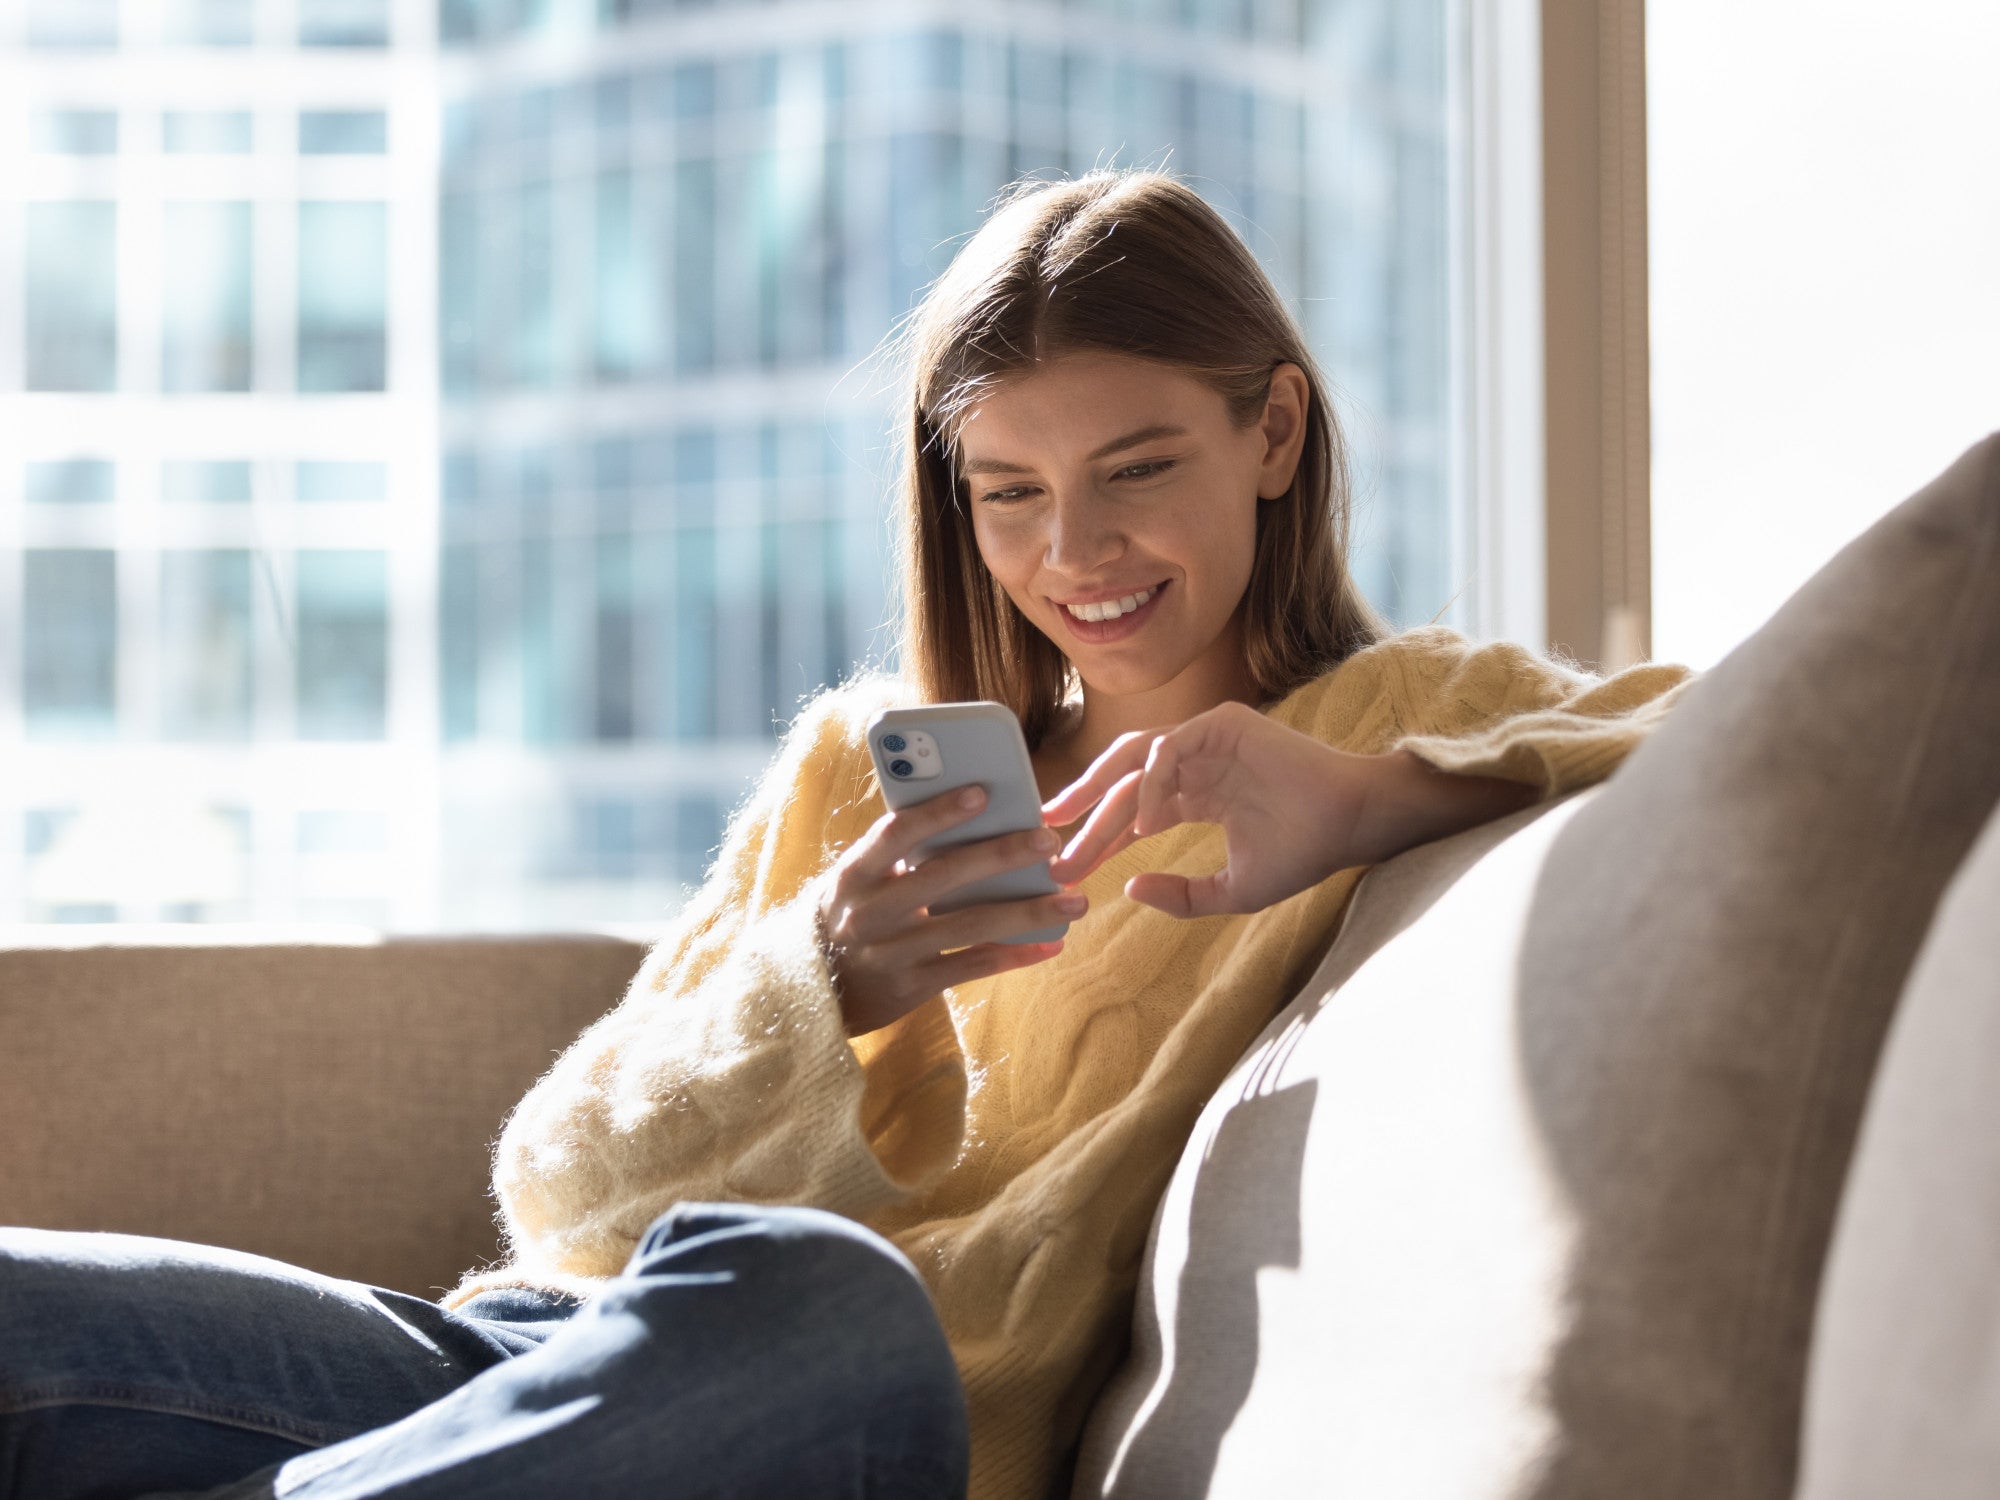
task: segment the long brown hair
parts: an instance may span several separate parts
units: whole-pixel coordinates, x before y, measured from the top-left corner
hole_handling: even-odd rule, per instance
[[[1217,391],[1239,430],[1262,418],[1274,368],[1287,361],[1303,369],[1309,385],[1304,445],[1292,486],[1283,497],[1259,502],[1254,565],[1244,604],[1247,665],[1265,699],[1278,698],[1389,632],[1347,571],[1349,488],[1346,448],[1304,338],[1263,269],[1226,221],[1179,179],[1155,170],[1105,168],[1071,180],[1019,180],[1000,195],[987,219],[929,291],[896,342],[906,345],[899,571],[903,593],[902,668],[926,702],[995,699],[1017,712],[1031,746],[1040,746],[1070,690],[1073,670],[1059,648],[1021,614],[983,565],[958,477],[959,429],[966,410],[1002,381],[1064,354],[1097,351],[1140,357],[1180,368]]]

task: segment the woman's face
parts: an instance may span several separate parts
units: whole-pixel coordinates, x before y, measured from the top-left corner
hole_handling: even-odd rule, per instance
[[[960,482],[983,561],[1021,612],[1073,662],[1087,687],[1111,695],[1151,693],[1184,680],[1233,684],[1245,676],[1239,609],[1252,572],[1258,500],[1286,493],[1303,443],[1307,382],[1297,365],[1278,365],[1263,420],[1242,429],[1232,427],[1221,395],[1177,367],[1121,355],[1093,352],[1063,356],[1003,383],[969,409],[960,431]]]

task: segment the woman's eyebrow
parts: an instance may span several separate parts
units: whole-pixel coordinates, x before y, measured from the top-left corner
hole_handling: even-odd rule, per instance
[[[1127,448],[1165,437],[1189,436],[1188,429],[1178,425],[1156,424],[1133,431],[1102,446],[1087,456],[1085,462],[1094,462]],[[989,458],[974,458],[967,461],[959,471],[966,476],[987,473],[1030,473],[1029,467]]]

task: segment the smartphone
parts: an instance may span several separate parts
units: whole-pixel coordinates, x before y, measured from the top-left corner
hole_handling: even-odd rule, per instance
[[[881,711],[869,722],[866,736],[884,801],[895,811],[975,783],[986,788],[988,803],[975,818],[917,846],[906,860],[912,867],[953,847],[1043,826],[1040,793],[1019,721],[1012,711],[997,702],[968,702]],[[1003,871],[960,888],[930,907],[932,914],[945,914],[973,906],[1056,893],[1061,888],[1043,862]],[[1014,944],[1049,942],[1063,936],[1069,924],[1062,923],[996,941]]]

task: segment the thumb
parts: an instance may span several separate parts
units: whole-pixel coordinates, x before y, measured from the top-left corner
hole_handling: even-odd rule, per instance
[[[1191,878],[1160,872],[1147,872],[1134,876],[1126,883],[1125,892],[1129,898],[1181,919],[1231,913],[1236,910],[1227,885],[1226,870]]]

